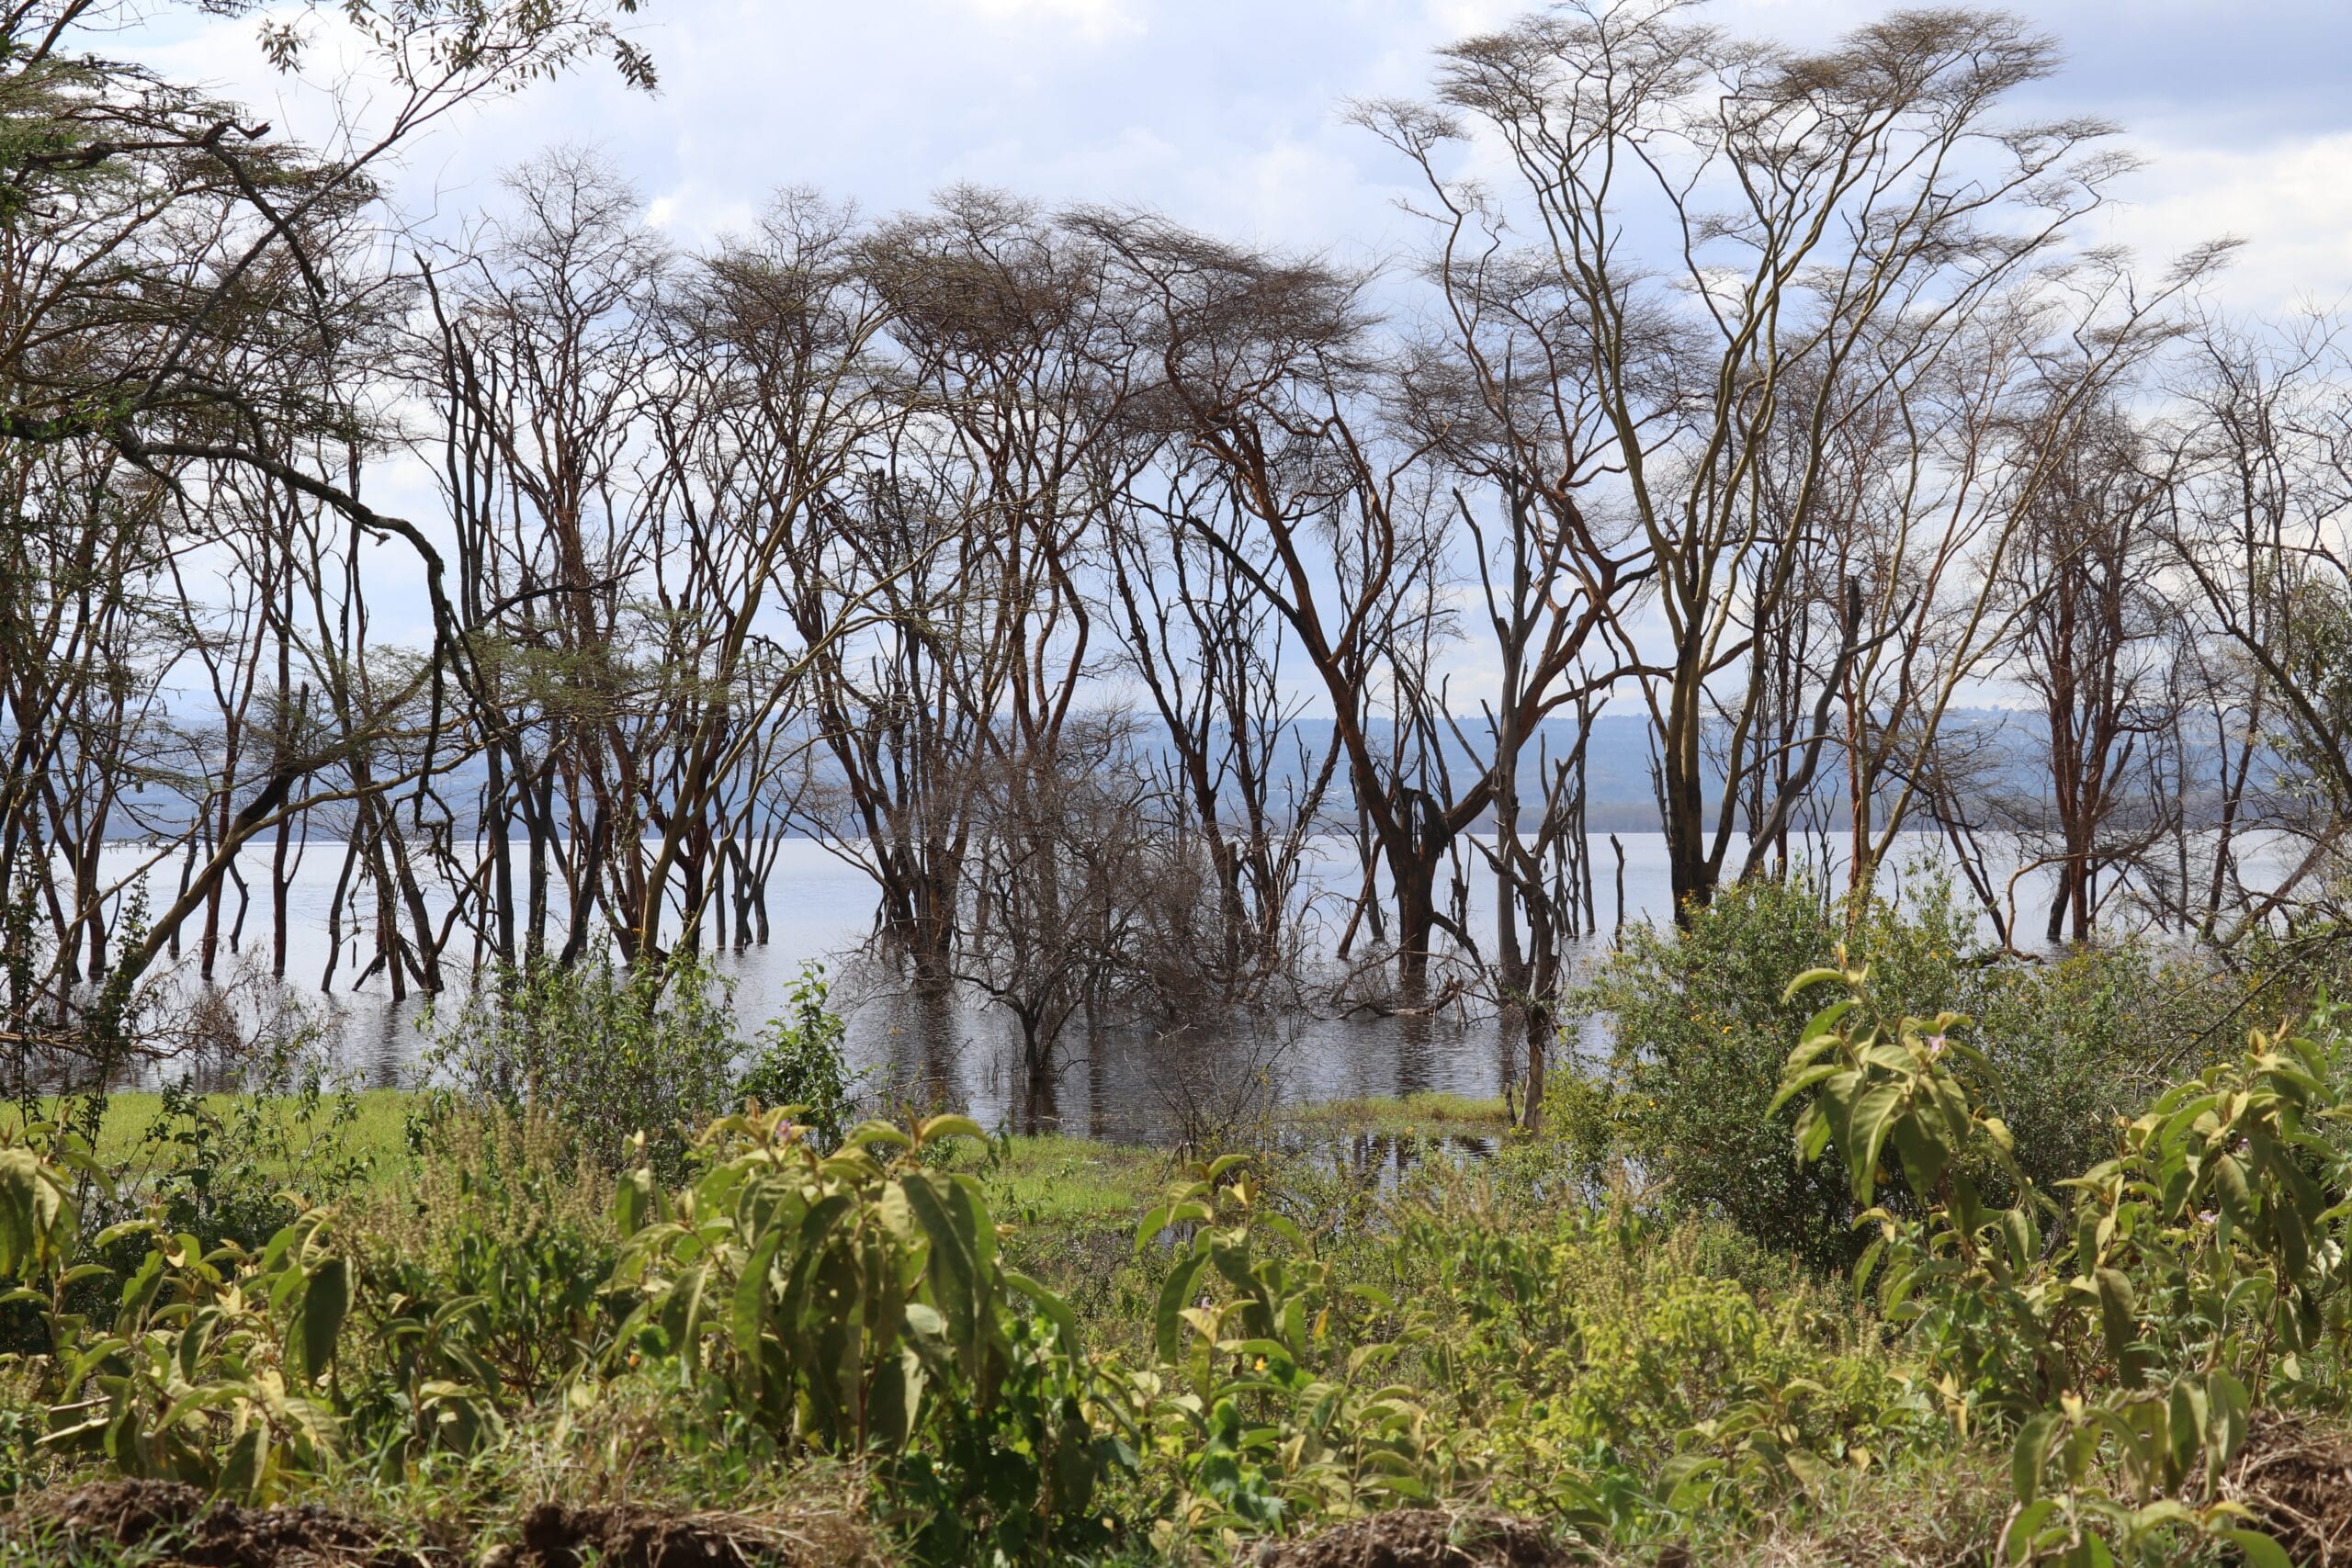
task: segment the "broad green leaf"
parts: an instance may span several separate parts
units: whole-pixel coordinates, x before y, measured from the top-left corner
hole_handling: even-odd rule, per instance
[[[2232,1528],[2216,1531],[2221,1538],[2235,1547],[2250,1568],[2297,1568],[2285,1551],[2272,1537],[2259,1530]]]
[[[651,1171],[640,1167],[623,1173],[616,1186],[614,1211],[618,1234],[625,1239],[634,1236],[655,1214]]]
[[[265,1478],[266,1432],[262,1423],[257,1421],[250,1424],[232,1446],[220,1477],[220,1491],[232,1496],[253,1496],[259,1489]]]
[[[760,1343],[768,1323],[771,1308],[772,1269],[784,1240],[782,1234],[773,1232],[764,1236],[745,1265],[734,1292],[730,1316],[737,1355],[746,1369],[746,1375],[755,1392],[763,1387],[763,1378]]]
[[[2136,1309],[2132,1283],[2124,1274],[2112,1268],[2098,1268],[2093,1275],[2094,1288],[2099,1305],[2103,1333],[2109,1354],[2122,1372],[2127,1384],[2138,1382],[2134,1357],[2132,1347],[2137,1336]]]
[[[1897,1117],[1902,1113],[1905,1092],[1903,1085],[1890,1083],[1876,1085],[1861,1095],[1855,1104],[1847,1131],[1851,1143],[1847,1151],[1854,1194],[1860,1202],[1870,1203],[1875,1183],[1875,1173],[1885,1141]]]
[[[1064,1298],[1030,1276],[1009,1269],[1001,1275],[1005,1284],[1033,1301],[1059,1331],[1063,1351],[1075,1359],[1082,1359],[1083,1353],[1080,1326],[1074,1312]]]
[[[977,1122],[968,1116],[957,1114],[944,1114],[931,1118],[920,1124],[916,1134],[916,1143],[926,1145],[941,1138],[964,1137],[985,1141],[987,1134]]]
[[[1161,1362],[1173,1364],[1181,1360],[1182,1314],[1189,1303],[1193,1282],[1206,1260],[1204,1254],[1195,1250],[1180,1258],[1163,1284],[1155,1316],[1155,1345]]]
[[[326,1371],[333,1359],[341,1327],[351,1303],[351,1280],[348,1261],[340,1256],[331,1256],[315,1266],[310,1272],[302,1298],[300,1323],[302,1371],[305,1376],[315,1380]]]
[[[844,1151],[877,1144],[901,1148],[912,1148],[917,1141],[903,1130],[886,1122],[869,1120],[860,1123],[845,1134],[843,1143]]]
[[[2012,1467],[2013,1494],[2020,1505],[2032,1505],[2038,1497],[2052,1439],[2061,1418],[2057,1412],[2045,1411],[2030,1418],[2021,1427],[2013,1451]]]
[[[1802,972],[1792,980],[1784,990],[1782,999],[1784,1003],[1793,1001],[1800,993],[1816,984],[1832,981],[1844,983],[1849,981],[1847,974],[1839,969],[1829,967],[1817,967]]]

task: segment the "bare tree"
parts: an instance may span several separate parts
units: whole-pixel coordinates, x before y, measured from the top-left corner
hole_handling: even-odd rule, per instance
[[[1148,849],[1153,835],[1145,812],[1150,784],[1127,750],[1125,724],[1091,718],[1064,725],[1054,751],[1026,750],[994,765],[978,778],[978,832],[963,864],[967,926],[956,950],[956,972],[1010,1014],[1019,1030],[1032,1120],[1041,1120],[1050,1100],[1055,1047],[1068,1023],[1080,1009],[1102,1002],[1138,968],[1138,948],[1153,878]]]
[[[2334,864],[2352,799],[2352,689],[2346,686],[2347,628],[2352,625],[2352,555],[2347,555],[2344,524],[2352,502],[2352,451],[2341,400],[2345,364],[2335,322],[2314,319],[2271,335],[2205,322],[2177,382],[2188,411],[2171,440],[2184,477],[2169,494],[2168,538],[2207,636],[2198,651],[2202,666],[2222,676],[2200,694],[2214,732],[2216,813],[2200,929],[2227,947],[2253,925],[2305,905]],[[2243,874],[2244,835],[2256,825],[2283,830],[2301,840],[2304,851],[2268,891],[2254,897]],[[2233,904],[2238,916],[2225,931],[2219,916]]]
[[[2051,467],[2004,561],[2007,593],[2016,596],[2017,643],[2008,675],[2036,701],[2042,788],[2011,806],[2009,816],[2030,846],[2032,863],[2055,870],[2045,939],[2087,941],[2099,907],[2102,878],[2128,874],[2164,836],[2151,766],[2179,721],[2169,675],[2176,616],[2166,591],[2159,532],[2167,476],[2152,471],[2137,434],[2117,411],[2102,409],[2083,419],[2077,442]]]
[[[2098,149],[2109,128],[2087,119],[2011,126],[1996,118],[2003,97],[2055,67],[2052,44],[2000,15],[1952,10],[1898,13],[1814,54],[1737,40],[1684,22],[1676,4],[1591,1],[1532,17],[1443,51],[1436,107],[1377,110],[1387,133],[1428,169],[1448,213],[1482,212],[1488,231],[1524,231],[1526,254],[1585,333],[1577,375],[1605,426],[1621,525],[1576,536],[1583,575],[1638,576],[1645,592],[1597,600],[1609,644],[1631,667],[1657,736],[1663,822],[1677,906],[1705,902],[1718,881],[1754,767],[1750,737],[1770,693],[1767,682],[1724,689],[1804,582],[1804,542],[1837,526],[1831,505],[1841,423],[1931,372],[2047,262],[2124,162]],[[1516,183],[1507,199],[1436,177],[1432,152],[1476,122],[1499,139]],[[1841,630],[1817,680],[1841,689],[1873,625]],[[1720,753],[1732,766],[1711,812],[1703,741],[1713,714],[1727,731]],[[1764,505],[1768,481],[1786,499]]]
[[[1275,609],[1204,536],[1228,536],[1233,525],[1200,522],[1236,504],[1222,470],[1176,447],[1167,461],[1127,488],[1108,538],[1111,589],[1128,666],[1148,697],[1170,753],[1159,789],[1175,807],[1167,832],[1177,841],[1196,837],[1216,892],[1216,925],[1162,951],[1198,964],[1215,991],[1238,1000],[1296,972],[1305,870],[1340,756],[1337,731],[1316,749],[1297,723],[1306,703],[1283,685],[1284,639]]]
[[[1446,782],[1441,721],[1427,698],[1438,686],[1434,658],[1450,637],[1453,613],[1435,592],[1452,500],[1437,488],[1425,439],[1386,415],[1380,396],[1387,388],[1360,300],[1363,281],[1317,265],[1279,261],[1136,216],[1092,210],[1072,220],[1115,254],[1136,308],[1137,351],[1150,359],[1149,390],[1162,428],[1216,467],[1226,504],[1182,513],[1193,536],[1274,610],[1283,632],[1329,705],[1353,807],[1366,824],[1372,852],[1357,908],[1369,906],[1383,871],[1396,909],[1395,950],[1405,984],[1421,986],[1441,919],[1436,874],[1487,802],[1459,799]]]

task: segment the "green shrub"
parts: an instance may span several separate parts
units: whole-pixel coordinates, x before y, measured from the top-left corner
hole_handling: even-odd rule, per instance
[[[647,1155],[666,1180],[680,1178],[692,1133],[736,1106],[736,1062],[742,1051],[726,987],[697,954],[678,953],[663,968],[621,965],[598,948],[570,965],[541,959],[495,971],[446,1011],[435,1008],[423,1021],[431,1039],[422,1061],[424,1082],[439,1094],[427,1107],[425,1121],[456,1105],[539,1115],[574,1134],[584,1156],[605,1170],[617,1170],[629,1156],[631,1135],[645,1133]]]
[[[1797,1105],[1802,1154],[1840,1172],[1858,1204],[1872,1205],[1896,1169],[1925,1202],[1911,1218],[1871,1205],[1880,1307],[1924,1356],[1954,1428],[2013,1434],[2016,1507],[2003,1533],[2003,1562],[2170,1564],[2194,1549],[2227,1546],[2260,1568],[2284,1568],[2290,1557],[2271,1538],[2247,1529],[2247,1511],[2225,1479],[2262,1404],[2285,1393],[2343,1409],[2339,1350],[2352,1290],[2344,1245],[2346,1165],[2324,1129],[2346,1115],[2352,1049],[2334,1012],[2322,1010],[2300,1031],[2250,1033],[2244,1053],[2174,1083],[2121,1130],[2111,1155],[2068,1181],[2077,1202],[2064,1215],[2015,1159],[2013,1133],[1984,1107],[1994,1064],[1969,1042],[1968,1020],[1947,1010],[1928,1018],[1894,1010],[1860,968],[1810,971],[1790,987],[1828,1002],[1807,1022],[1775,1102]],[[2002,1170],[2015,1200],[2007,1209],[1989,1203],[1970,1172],[1980,1162]]]
[[[854,1085],[843,1057],[846,1023],[829,1010],[821,966],[808,965],[788,993],[789,1014],[771,1021],[748,1047],[737,1032],[732,989],[698,954],[681,952],[659,968],[620,966],[601,948],[567,965],[543,960],[496,971],[447,1011],[428,1011],[423,1023],[431,1037],[421,1064],[428,1093],[411,1141],[429,1138],[434,1122],[454,1111],[535,1116],[574,1135],[590,1162],[610,1173],[628,1162],[634,1134],[645,1134],[644,1152],[664,1181],[683,1178],[686,1148],[695,1131],[752,1099],[768,1107],[794,1107],[796,1122],[823,1149],[836,1147],[854,1116]]]
[[[1562,1087],[1561,1138],[1611,1150],[1647,1187],[1685,1209],[1718,1213],[1766,1245],[1817,1266],[1844,1266],[1860,1251],[1852,1239],[1850,1198],[1834,1175],[1799,1166],[1792,1155],[1792,1115],[1765,1115],[1804,1010],[1782,999],[1788,976],[1827,961],[1836,937],[1816,894],[1801,884],[1755,883],[1726,889],[1685,929],[1638,926],[1592,978],[1581,1000],[1581,1010],[1604,1017],[1612,1037],[1603,1073],[1611,1092],[1599,1101],[1574,1084]]]
[[[372,1175],[369,1159],[352,1151],[350,1134],[362,1114],[358,1091],[331,1075],[317,1040],[271,1049],[241,1074],[233,1094],[200,1093],[186,1084],[163,1089],[159,1113],[144,1131],[123,1187],[127,1201],[160,1205],[162,1220],[173,1229],[196,1234],[208,1247],[227,1240],[256,1248],[293,1214],[287,1194],[300,1191],[310,1202],[329,1201],[359,1190]]]
[[[2203,964],[2132,942],[2034,962],[1980,952],[1973,916],[1933,874],[1911,873],[1903,900],[1872,900],[1848,925],[1804,885],[1753,884],[1725,889],[1684,929],[1637,928],[1589,980],[1579,1005],[1611,1032],[1609,1055],[1594,1072],[1556,1074],[1544,1153],[1592,1193],[1616,1168],[1620,1183],[1683,1209],[1721,1215],[1768,1247],[1816,1268],[1849,1268],[1867,1241],[1852,1229],[1856,1209],[1842,1181],[1792,1158],[1793,1107],[1767,1115],[1786,1055],[1808,1010],[1785,996],[1785,976],[1840,960],[1870,970],[1873,992],[1894,1012],[1966,1012],[1986,1061],[1984,1100],[2016,1131],[2019,1167],[2047,1192],[2110,1149],[2118,1122],[2145,1105],[2196,1043],[2200,1061],[2227,1045],[2226,1018],[2245,993],[2242,983]],[[2000,1172],[1976,1172],[1993,1197],[2004,1192]],[[1912,1200],[1898,1178],[1885,1200],[1900,1207]]]
[[[853,1081],[844,1060],[846,1021],[827,1010],[828,991],[821,964],[807,964],[788,993],[789,1016],[772,1021],[754,1044],[751,1057],[733,1085],[737,1100],[752,1100],[768,1107],[790,1107],[819,1147],[829,1151],[838,1146],[854,1116]]]
[[[1941,1424],[1836,1292],[1770,1257],[1719,1219],[1684,1219],[1670,1229],[1630,1208],[1524,1203],[1480,1170],[1436,1178],[1397,1202],[1393,1240],[1358,1278],[1400,1306],[1396,1319],[1365,1325],[1363,1338],[1407,1343],[1451,1428],[1453,1464],[1477,1489],[1510,1507],[1560,1518],[1593,1540],[1624,1543],[1680,1533],[1696,1517],[1762,1518],[1833,1474],[1882,1463]]]
[[[393,1473],[438,1450],[469,1453],[502,1429],[507,1414],[564,1388],[608,1346],[625,1308],[604,1291],[619,1254],[609,1215],[613,1180],[583,1159],[578,1143],[532,1115],[514,1120],[495,1113],[444,1115],[408,1181],[348,1200],[345,1230],[384,1319],[367,1380],[356,1384],[350,1427],[373,1445],[365,1463]]]
[[[2011,1129],[2022,1170],[2045,1192],[2062,1193],[2061,1183],[2113,1151],[2118,1122],[2137,1114],[2174,1077],[2233,1053],[2245,1027],[2228,1028],[2226,1016],[2245,993],[2244,982],[2189,955],[2168,956],[2145,944],[2076,949],[2046,963],[2006,962],[1980,968],[1941,996],[1912,990],[1888,1005],[1928,1015],[1946,1007],[1971,1016],[1973,1040],[1989,1059],[1984,1105]],[[2007,1189],[1992,1169],[1975,1172],[1996,1201],[2006,1201]]]
[[[921,1155],[942,1139],[981,1135],[965,1117],[936,1117],[910,1134],[878,1122],[855,1129],[840,1154],[821,1158],[781,1112],[747,1113],[716,1122],[703,1142],[703,1172],[689,1188],[667,1193],[643,1168],[622,1179],[614,1209],[624,1244],[608,1289],[627,1290],[638,1303],[614,1341],[616,1358],[664,1361],[784,1452],[802,1448],[872,1461],[926,1562],[1029,1560],[1048,1545],[1091,1540],[1098,1525],[1089,1504],[1104,1466],[1117,1456],[1115,1435],[1098,1435],[1085,1412],[1092,1378],[1073,1317],[1058,1298],[1001,1263],[994,1222],[974,1178],[930,1169]]]

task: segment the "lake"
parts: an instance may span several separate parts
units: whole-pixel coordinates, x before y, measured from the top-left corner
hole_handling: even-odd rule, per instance
[[[849,1024],[848,1056],[868,1089],[899,1101],[964,1110],[985,1124],[1127,1140],[1173,1139],[1205,1123],[1288,1104],[1434,1091],[1494,1098],[1516,1077],[1518,1055],[1490,1010],[1459,1002],[1430,1016],[1338,1015],[1327,1006],[1191,1025],[1178,1033],[1075,1018],[1060,1039],[1051,1083],[1033,1096],[1022,1067],[1017,1034],[1001,1013],[976,996],[914,987],[858,953],[874,922],[875,889],[864,872],[812,840],[785,841],[769,891],[771,942],[717,958],[747,1032],[779,1011],[806,963],[824,964]],[[367,1087],[405,1087],[418,1079],[420,998],[393,1003],[380,976],[353,988],[360,966],[346,951],[334,993],[317,989],[328,954],[327,917],[343,846],[312,840],[297,864],[289,896],[288,980],[281,989],[267,982],[268,915],[258,904],[247,918],[243,952],[220,963],[220,991],[249,1010],[257,998],[279,998],[320,1018],[337,1070]],[[1623,833],[1625,921],[1664,919],[1671,905],[1662,836]],[[1593,837],[1600,938],[1585,944],[1586,962],[1604,952],[1616,912],[1613,855],[1606,834]],[[1332,898],[1357,877],[1351,844],[1335,838],[1320,844],[1316,882]],[[1470,930],[1492,931],[1491,879],[1481,874],[1470,884]],[[1939,863],[1941,840],[1916,835],[1902,861],[1911,874]],[[200,1059],[162,1070],[211,1080],[220,1064]],[[108,850],[119,876],[137,864],[139,852],[127,844]],[[2019,908],[2036,911],[2037,878],[2021,882]],[[1898,869],[1887,880],[1898,896],[1906,874]]]

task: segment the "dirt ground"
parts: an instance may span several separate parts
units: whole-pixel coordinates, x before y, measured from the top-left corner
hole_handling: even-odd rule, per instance
[[[254,1508],[210,1501],[195,1487],[160,1482],[121,1481],[96,1483],[37,1496],[0,1519],[0,1534],[58,1550],[59,1559],[87,1561],[93,1548],[135,1549],[142,1562],[198,1568],[449,1568],[479,1562],[486,1568],[576,1568],[592,1562],[603,1568],[857,1568],[873,1561],[865,1534],[844,1516],[815,1513],[790,1517],[671,1513],[625,1506],[569,1506],[550,1502],[530,1509],[518,1523],[515,1540],[481,1552],[475,1542],[433,1540],[418,1548],[394,1543],[365,1521],[313,1504]]]
[[[2225,1480],[2225,1494],[2252,1511],[2255,1523],[2272,1536],[2299,1568],[2352,1568],[2352,1440],[2341,1427],[2270,1410],[2261,1413]]]
[[[1270,1550],[1258,1559],[1262,1568],[1565,1568],[1576,1560],[1529,1522],[1494,1514],[1453,1514],[1433,1509],[1416,1509],[1374,1515]]]
[[[549,1502],[531,1510],[522,1520],[519,1544],[492,1554],[487,1568],[575,1568],[591,1560],[602,1568],[739,1568],[770,1563],[782,1568],[851,1568],[868,1560],[864,1541],[849,1534],[793,1529],[723,1515],[677,1515],[620,1506],[571,1507]]]
[[[70,1551],[102,1545],[145,1549],[159,1560],[200,1568],[306,1568],[333,1564],[342,1568],[424,1568],[424,1560],[406,1551],[385,1545],[378,1534],[352,1518],[313,1505],[259,1509],[210,1502],[195,1487],[164,1482],[121,1481],[95,1483],[34,1497],[0,1523],[0,1531]]]

